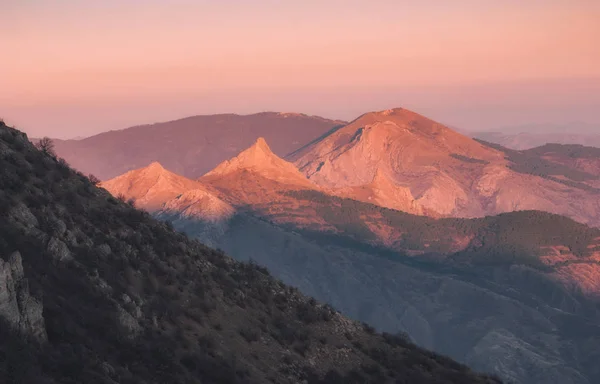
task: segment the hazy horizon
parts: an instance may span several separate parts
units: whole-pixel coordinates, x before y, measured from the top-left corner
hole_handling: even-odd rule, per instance
[[[195,115],[225,113],[249,114],[264,111],[298,112],[335,119],[351,120],[364,112],[402,106],[451,126],[470,131],[497,129],[506,126],[537,124],[565,124],[573,121],[600,124],[600,27],[600,5],[598,1],[572,0],[487,2],[471,0],[414,2],[410,1],[306,1],[296,4],[262,0],[251,3],[177,0],[170,3],[108,0],[103,2],[38,0],[1,4],[0,44],[11,54],[0,62],[0,86],[0,116],[33,136],[74,137]]]

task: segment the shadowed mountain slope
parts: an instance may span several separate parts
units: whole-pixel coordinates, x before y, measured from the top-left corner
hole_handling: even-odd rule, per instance
[[[600,332],[598,298],[600,291],[600,231],[567,218],[539,211],[523,211],[476,219],[434,218],[414,215],[328,194],[329,190],[298,180],[298,171],[273,155],[260,140],[256,145],[197,181],[234,208],[234,214],[218,222],[209,222],[199,217],[188,217],[174,209],[158,211],[156,215],[204,242],[223,249],[240,260],[252,259],[267,267],[282,280],[340,309],[343,313],[389,332],[406,332],[420,345],[428,347],[485,371],[496,373],[508,381],[518,383],[542,383],[551,382],[591,384],[600,376],[593,360],[599,356],[593,340]]]
[[[0,304],[0,375],[9,382],[32,383],[82,382],[89,383],[121,382],[126,383],[266,383],[371,383],[393,382],[416,383],[490,383],[498,380],[474,374],[467,368],[449,359],[418,348],[402,337],[376,334],[370,328],[344,318],[332,309],[304,296],[271,277],[265,269],[252,264],[237,262],[182,235],[93,185],[86,177],[71,170],[65,163],[35,149],[24,134],[0,124],[0,216],[0,255],[3,259]]]

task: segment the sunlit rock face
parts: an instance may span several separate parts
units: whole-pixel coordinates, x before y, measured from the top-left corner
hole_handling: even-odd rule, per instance
[[[464,136],[442,125],[406,109],[396,109],[368,113],[294,155],[295,164],[314,183],[336,194],[411,213],[433,216],[476,217],[518,210],[535,209],[565,215],[581,222],[600,226],[600,190],[596,188],[594,182],[600,175],[589,174],[589,180],[579,181],[582,174],[575,169],[583,167],[580,162],[564,169],[549,167],[547,161],[532,154],[508,153],[502,148],[493,147]],[[539,167],[536,161],[545,161]]]

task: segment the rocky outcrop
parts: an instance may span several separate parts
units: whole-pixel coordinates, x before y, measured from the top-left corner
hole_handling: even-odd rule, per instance
[[[58,239],[53,236],[48,243],[47,250],[54,260],[58,262],[64,262],[72,259],[71,253],[68,247],[65,243]]]
[[[17,203],[11,210],[8,215],[11,220],[21,227],[27,230],[39,226],[39,222],[33,213],[28,209],[26,205],[22,203]]]
[[[4,261],[0,260],[0,316],[21,332],[32,336],[41,341],[45,341],[47,338],[43,316],[42,317],[43,308],[42,303],[38,300],[30,295],[28,284],[28,280],[24,277],[24,273],[21,256],[17,251],[9,257],[8,261]]]

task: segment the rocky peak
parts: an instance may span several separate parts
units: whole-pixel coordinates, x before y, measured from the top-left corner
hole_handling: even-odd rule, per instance
[[[268,145],[266,141],[263,137],[259,137],[256,141],[249,149],[250,150],[256,152],[262,153],[266,156],[270,156],[271,155],[275,156]]]
[[[165,169],[159,162],[155,161],[151,163],[146,167],[144,169],[145,171],[150,172],[154,172],[161,173],[166,171]]]
[[[242,171],[246,171],[253,172],[270,179],[292,183],[313,186],[298,170],[293,164],[282,159],[273,153],[270,148],[265,139],[261,137],[257,139],[253,145],[239,154],[235,157],[220,164],[215,169],[203,176],[203,178],[211,179]]]
[[[156,211],[160,209],[164,203],[187,191],[192,189],[201,188],[201,186],[197,181],[191,180],[166,170],[159,162],[154,162],[146,167],[130,171],[120,176],[102,183],[101,186],[116,196],[122,195],[126,197],[135,199],[137,206],[152,211]]]
[[[264,168],[281,167],[285,161],[279,158],[272,152],[265,139],[260,136],[253,145],[240,153],[235,157],[222,163],[205,176],[230,173],[242,169],[246,169],[259,170]]]

